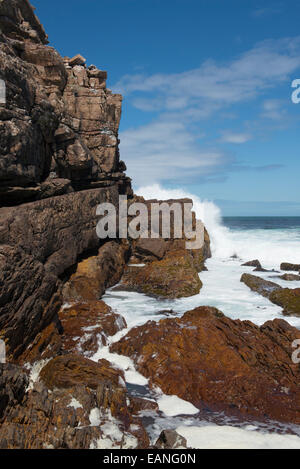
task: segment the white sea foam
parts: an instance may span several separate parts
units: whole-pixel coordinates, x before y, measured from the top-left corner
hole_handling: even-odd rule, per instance
[[[203,221],[210,235],[213,257],[207,261],[208,271],[199,274],[204,286],[199,294],[192,297],[173,300],[159,300],[134,292],[116,292],[109,290],[103,298],[114,310],[124,316],[129,327],[108,340],[113,343],[125,335],[129,329],[143,324],[149,320],[157,321],[165,317],[161,310],[171,309],[180,317],[187,311],[201,305],[216,306],[228,316],[234,319],[250,320],[259,325],[277,317],[283,317],[281,308],[273,304],[267,299],[251,291],[247,286],[240,282],[242,272],[251,272],[254,268],[241,266],[242,262],[258,258],[266,268],[278,268],[281,262],[300,263],[300,234],[292,230],[230,230],[223,225],[221,213],[218,207],[211,202],[203,200],[182,190],[166,190],[155,184],[155,186],[141,188],[135,192],[149,199],[193,198],[196,215]],[[263,426],[252,426],[245,424],[243,429],[234,427],[228,422],[224,421],[224,425],[218,425],[205,421],[201,421],[193,415],[197,409],[190,403],[180,400],[175,396],[166,396],[158,389],[153,389],[152,394],[163,413],[159,416],[153,414],[154,423],[148,427],[153,444],[163,428],[177,429],[178,433],[186,438],[189,446],[196,448],[300,448],[300,437],[292,435],[281,435],[261,430]],[[133,361],[128,358],[110,353],[108,346],[99,348],[93,359],[105,358],[124,371],[126,382],[146,387],[149,381],[136,371]],[[300,287],[300,282],[289,283],[274,277],[275,273],[260,273],[255,274],[284,286],[295,288]],[[300,328],[300,318],[287,317],[289,323]],[[109,442],[101,441],[101,447],[108,447]],[[185,412],[186,417],[178,415]],[[235,254],[239,258],[231,258]]]
[[[249,426],[248,429],[244,429],[227,426],[210,425],[201,427],[193,426],[179,426],[176,430],[179,434],[186,438],[188,446],[195,449],[300,449],[300,437],[293,435],[282,435],[270,433],[264,433],[256,431]]]
[[[198,217],[203,221],[207,228],[211,237],[212,247],[214,257],[221,259],[227,259],[231,256],[236,255],[246,261],[254,259],[258,259],[269,268],[270,267],[278,268],[281,262],[285,262],[300,263],[300,234],[292,230],[265,230],[259,229],[255,230],[230,230],[222,224],[222,217],[220,209],[213,203],[204,199],[202,200],[197,196],[180,189],[165,189],[158,185],[139,188],[136,192],[147,199],[155,198],[159,199],[184,198],[188,197],[192,199],[194,203],[194,209]]]

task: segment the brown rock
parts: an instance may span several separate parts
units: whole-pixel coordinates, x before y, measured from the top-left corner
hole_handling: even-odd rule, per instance
[[[86,59],[79,54],[78,54],[72,58],[68,60],[69,65],[71,66],[80,65],[84,65],[86,61]]]
[[[300,338],[300,331],[281,320],[269,321],[260,328],[249,321],[231,320],[215,308],[201,307],[187,313],[180,319],[164,319],[158,323],[151,321],[142,326],[133,329],[117,343],[111,346],[112,352],[128,356],[133,359],[139,372],[150,379],[150,383],[157,385],[167,394],[174,395],[193,403],[198,409],[207,406],[212,409],[247,414],[262,418],[266,417],[280,421],[300,423],[299,400],[299,365],[292,363],[292,341]]]
[[[59,318],[63,327],[62,344],[62,349],[69,352],[80,352],[88,357],[96,353],[100,345],[107,345],[107,337],[112,336],[127,326],[124,318],[118,314],[114,313],[109,306],[102,301],[91,301],[87,303],[76,304],[68,308],[62,309],[59,313]]]
[[[289,281],[300,281],[300,275],[290,274],[284,274],[278,277],[282,279],[282,280]]]
[[[182,449],[187,448],[187,443],[186,439],[173,430],[165,430],[163,431],[162,431],[159,437],[154,446],[154,448],[159,449]]]
[[[76,449],[103,448],[128,449],[145,448],[149,446],[149,440],[144,428],[138,419],[131,418],[126,408],[119,414],[120,418],[111,417],[111,408],[100,407],[96,392],[82,384],[68,389],[55,389],[50,393],[42,383],[36,383],[33,389],[28,392],[23,400],[22,405],[13,406],[8,413],[4,422],[0,428],[0,449]],[[118,405],[116,388],[111,389],[111,398],[114,405]],[[107,433],[107,426],[113,431]],[[131,423],[135,427],[130,427]],[[121,407],[117,408],[121,411]]]
[[[300,264],[284,263],[282,263],[280,267],[281,270],[288,271],[300,271]]]
[[[156,261],[149,264],[144,267],[127,267],[121,281],[121,284],[119,288],[127,290],[140,292],[152,296],[172,298],[186,297],[194,295],[199,293],[202,286],[202,283],[199,278],[197,271],[189,254],[187,251],[175,251],[168,257],[160,261]]]
[[[129,409],[131,414],[136,416],[139,412],[144,411],[153,411],[158,412],[159,408],[157,403],[148,399],[136,397],[130,397],[130,405]]]
[[[280,290],[281,286],[273,282],[268,281],[260,277],[255,276],[250,274],[243,274],[241,278],[241,282],[245,283],[251,290],[256,292],[260,294],[265,297],[270,298],[271,293],[276,290]]]
[[[8,356],[20,356],[35,339],[37,335],[52,323],[56,324],[59,331],[57,314],[61,307],[62,299],[60,295],[61,279],[71,266],[75,265],[80,255],[99,246],[99,240],[96,233],[96,208],[99,203],[110,201],[114,204],[118,204],[118,187],[106,189],[98,189],[73,193],[11,208],[0,208],[0,337],[6,339]],[[111,267],[112,278],[115,278],[112,263],[106,267],[107,276]],[[118,258],[116,253],[115,260],[117,269]]]
[[[119,377],[122,377],[122,373],[114,368],[112,368],[107,360],[101,360],[98,364],[92,361],[79,355],[71,354],[67,355],[59,356],[47,363],[45,367],[41,370],[40,377],[49,389],[59,388],[57,389],[66,389],[83,384],[91,389],[97,389],[98,385],[103,381],[109,381],[119,386]]]
[[[78,264],[76,271],[70,278],[64,287],[63,292],[64,301],[69,301],[96,300],[101,298],[106,289],[116,284],[120,280],[124,270],[126,262],[128,258],[129,246],[126,242],[120,243],[116,241],[107,241],[99,250],[97,256],[89,257]]]
[[[287,289],[282,289],[274,291],[270,296],[270,300],[277,305],[281,306],[283,309],[283,314],[290,316],[300,316],[300,288],[295,289],[291,289],[285,288]]]
[[[259,269],[262,267],[260,261],[258,260],[253,260],[248,262],[247,262],[243,264],[242,265],[242,266],[246,266],[255,267]]]
[[[28,384],[28,377],[26,373],[19,367],[11,364],[0,364],[0,423],[11,408],[21,403],[23,399],[25,394],[25,390]]]

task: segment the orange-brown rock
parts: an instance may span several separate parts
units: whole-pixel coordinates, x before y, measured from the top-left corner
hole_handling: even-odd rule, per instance
[[[102,301],[92,301],[85,303],[79,303],[67,308],[62,309],[59,314],[59,318],[63,327],[62,344],[62,350],[70,352],[80,352],[88,357],[94,354],[98,350],[99,346],[107,344],[107,337],[115,335],[117,332],[126,327],[126,322],[124,318],[118,314],[114,313],[109,306]]]
[[[76,271],[65,285],[63,291],[64,300],[69,302],[91,300],[97,300],[101,298],[106,289],[118,283],[123,273],[126,262],[128,258],[129,246],[126,242],[119,243],[116,241],[109,241],[101,246],[96,256],[92,256],[78,263]]]
[[[121,284],[117,288],[144,293],[150,296],[169,298],[176,298],[192,296],[199,293],[202,287],[202,283],[189,253],[185,250],[175,251],[161,261],[155,261],[142,267],[128,266],[121,280]]]
[[[142,411],[157,411],[160,409],[159,408],[158,404],[154,401],[148,399],[137,397],[130,397],[130,405],[129,409],[131,414],[135,415]]]
[[[5,418],[0,427],[0,449],[78,449],[101,448],[121,448],[125,449],[144,448],[149,446],[148,436],[140,420],[131,416],[128,410],[126,396],[126,389],[117,383],[102,380],[96,389],[91,389],[86,383],[76,384],[67,388],[54,389],[50,392],[44,384],[40,382],[34,383],[31,389],[26,393],[23,386],[23,394],[20,394],[21,402],[17,400],[11,405],[13,401],[7,406]],[[103,397],[103,388],[105,392],[105,401]]]
[[[159,386],[167,394],[175,394],[199,407],[207,406],[217,410],[235,411],[259,417],[266,417],[280,421],[300,423],[300,411],[299,407],[300,397],[299,384],[300,366],[292,361],[292,342],[300,337],[300,331],[283,320],[277,319],[270,321],[259,327],[248,321],[232,320],[226,317],[217,309],[208,307],[200,307],[186,313],[181,319],[164,319],[157,323],[152,321],[133,329],[117,343],[111,345],[111,351],[131,357],[134,361],[139,372],[150,379],[151,383]]]
[[[101,382],[106,380],[118,385],[120,376],[122,376],[121,372],[110,366],[109,362],[105,360],[101,360],[97,363],[79,355],[71,354],[56,357],[46,364],[44,368],[41,370],[40,377],[49,389],[60,388],[67,389],[84,383],[84,385],[92,389],[96,389]]]

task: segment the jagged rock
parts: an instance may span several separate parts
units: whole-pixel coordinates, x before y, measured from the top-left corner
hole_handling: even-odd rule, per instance
[[[58,323],[58,312],[63,302],[60,293],[61,285],[61,278],[69,268],[75,264],[81,254],[99,246],[99,240],[96,233],[96,226],[97,222],[96,209],[99,203],[109,201],[116,205],[118,204],[118,188],[98,189],[73,193],[11,208],[0,208],[0,338],[7,338],[7,354],[17,357],[26,351],[37,335],[51,323]]]
[[[155,261],[143,267],[127,267],[121,280],[121,284],[116,288],[131,291],[141,292],[151,296],[170,298],[175,298],[186,297],[198,294],[202,287],[202,283],[199,277],[190,255],[187,251],[174,251],[170,256],[160,261]]]
[[[154,446],[154,448],[159,449],[186,449],[187,447],[187,440],[176,432],[177,431],[171,430],[163,430],[160,435]]]
[[[28,377],[26,373],[19,367],[15,365],[11,364],[0,364],[0,422],[2,421],[3,417],[9,410],[11,408],[22,402],[28,382]]]
[[[300,264],[284,263],[282,263],[280,267],[281,270],[286,271],[300,271]]]
[[[96,300],[101,298],[106,289],[118,283],[122,275],[129,256],[129,246],[126,242],[120,243],[116,241],[107,241],[99,250],[97,256],[92,256],[78,263],[76,271],[65,285],[63,291],[63,296],[65,301],[69,301]]]
[[[110,382],[110,389],[105,402],[100,401],[98,397],[103,381],[100,381],[97,390],[91,388],[85,383],[77,384],[74,380],[73,386],[66,389],[54,389],[50,392],[43,383],[36,382],[23,398],[22,404],[11,407],[0,429],[0,449],[69,449],[112,448],[134,449],[145,448],[149,446],[149,440],[145,430],[139,419],[134,418],[129,414],[126,402],[126,389]]]
[[[291,316],[300,316],[300,288],[295,289],[291,289],[285,288],[286,289],[275,290],[270,296],[270,300],[277,305],[283,307],[283,314]]]
[[[158,412],[159,408],[158,404],[154,401],[152,401],[148,399],[136,397],[130,397],[130,405],[129,409],[131,414],[136,415],[140,413],[138,412],[145,411],[153,411]]]
[[[86,59],[79,54],[78,54],[72,58],[68,60],[68,64],[71,66],[80,65],[84,65],[86,61]]]
[[[192,403],[197,407],[230,413],[247,414],[262,418],[268,418],[300,424],[299,398],[299,365],[292,362],[291,355],[293,350],[291,345],[294,340],[300,338],[300,331],[281,319],[270,321],[259,327],[248,321],[232,320],[226,317],[217,309],[208,307],[200,307],[186,313],[182,318],[165,319],[158,322],[150,321],[143,325],[133,329],[121,340],[110,347],[111,352],[128,356],[133,360],[138,371],[150,380],[150,385],[158,385],[165,394],[176,395]]]
[[[187,240],[186,233],[183,232],[180,238],[176,238],[174,231],[174,217],[170,215],[170,234],[169,238],[163,239],[160,227],[162,223],[162,216],[161,211],[158,218],[159,225],[155,227],[155,220],[152,219],[152,204],[167,205],[171,208],[174,203],[181,205],[181,212],[183,217],[185,204],[193,205],[192,199],[182,199],[162,201],[163,200],[146,200],[142,197],[136,196],[129,203],[142,203],[147,207],[148,215],[148,225],[160,236],[155,239],[152,235],[150,228],[147,233],[147,237],[141,237],[136,241],[132,239],[132,257],[133,263],[147,263],[163,259],[164,257],[171,256],[173,252],[181,250],[186,250],[186,242]],[[194,249],[188,251],[192,261],[198,272],[205,270],[205,261],[211,256],[210,243],[210,239],[207,231],[204,227],[204,245],[199,249]],[[195,213],[191,210],[192,218],[192,227],[194,231],[196,227],[196,218]],[[184,217],[182,221],[182,226],[184,226]]]
[[[243,274],[241,278],[241,282],[245,283],[251,290],[256,292],[260,294],[265,297],[270,298],[271,293],[275,291],[276,290],[280,290],[282,287],[274,282],[268,281],[260,277],[255,276],[250,274]]]
[[[62,343],[62,350],[70,352],[80,352],[88,357],[96,353],[99,348],[100,344],[107,345],[107,338],[114,335],[119,331],[127,327],[125,319],[121,316],[113,312],[109,306],[102,301],[91,301],[87,303],[79,303],[67,308],[62,309],[59,313],[59,318],[63,328]]]
[[[130,191],[130,182],[124,174],[120,164],[118,144],[118,132],[121,113],[122,96],[111,93],[106,87],[107,73],[94,67],[87,69],[83,66],[85,59],[79,54],[71,59],[63,58],[51,47],[47,46],[47,37],[32,8],[27,0],[2,0],[0,6],[0,77],[5,81],[7,98],[5,105],[0,107],[0,136],[1,140],[0,153],[0,206],[8,206],[61,194],[62,187],[53,194],[53,190],[46,190],[42,186],[49,177],[50,171],[55,171],[59,180],[67,179],[75,189],[91,187],[93,182],[108,181],[112,184],[109,173],[116,172],[121,173],[120,190]]]
[[[282,280],[289,281],[300,281],[300,275],[290,274],[284,274],[278,277],[282,279]]]

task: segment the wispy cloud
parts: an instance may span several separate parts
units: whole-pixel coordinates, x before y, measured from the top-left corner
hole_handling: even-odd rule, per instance
[[[284,107],[286,103],[281,100],[277,99],[269,99],[264,101],[262,106],[263,110],[262,109],[261,117],[277,121],[285,118],[287,113],[286,109]]]
[[[266,40],[234,60],[227,63],[219,64],[212,60],[207,60],[198,68],[175,74],[156,74],[148,76],[144,74],[125,75],[113,88],[127,96],[134,94],[132,104],[142,110],[153,110],[163,112],[167,112],[176,110],[197,109],[211,105],[223,106],[246,101],[257,96],[266,90],[274,87],[285,80],[300,67],[300,35],[299,37],[276,40]]]
[[[279,3],[270,7],[258,7],[252,11],[252,16],[256,18],[262,18],[273,15],[280,14],[283,10],[284,7],[282,3]]]
[[[174,74],[160,74],[147,75],[143,73],[126,75],[114,86],[114,90],[121,92],[132,105],[141,111],[151,114],[154,120],[149,124],[127,130],[121,133],[121,153],[128,166],[128,172],[139,185],[156,182],[192,180],[213,181],[224,180],[230,171],[271,171],[279,168],[279,165],[253,166],[238,165],[235,155],[222,148],[222,143],[244,144],[255,137],[250,126],[248,131],[228,130],[221,132],[221,139],[216,138],[215,143],[210,147],[201,140],[205,125],[214,124],[214,118],[227,114],[238,115],[238,107],[258,98],[257,109],[257,126],[259,119],[279,120],[284,114],[280,101],[267,99],[270,91],[285,82],[290,83],[290,75],[300,68],[300,37],[277,40],[266,40],[233,60],[221,63],[211,60],[204,61],[198,68]]]
[[[245,133],[237,133],[226,131],[224,131],[222,136],[221,141],[226,143],[241,144],[248,142],[253,137],[249,134]]]
[[[128,174],[133,177],[136,184],[145,184],[157,181],[164,182],[166,181],[173,182],[180,180],[185,182],[197,179],[214,180],[226,166],[232,164],[234,161],[233,157],[217,149],[205,149],[199,145],[198,138],[190,132],[182,122],[177,122],[161,120],[138,128],[129,129],[121,133],[121,150],[122,156],[125,160],[128,168]]]

